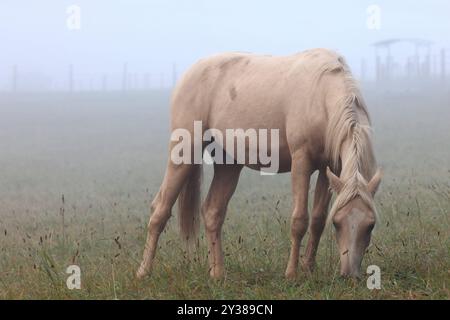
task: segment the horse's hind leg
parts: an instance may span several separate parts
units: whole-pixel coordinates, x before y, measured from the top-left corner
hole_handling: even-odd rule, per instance
[[[151,208],[152,213],[148,225],[148,233],[143,256],[143,260],[137,272],[137,277],[142,278],[150,272],[155,254],[159,237],[165,226],[171,214],[171,210],[190,172],[194,169],[194,165],[188,164],[184,164],[176,165],[169,159],[165,175],[159,191],[152,203]]]
[[[314,197],[314,202],[310,225],[309,229],[310,231],[308,242],[306,249],[303,265],[309,272],[314,268],[316,254],[322,233],[326,222],[328,206],[331,198],[331,194],[329,190],[329,182],[327,178],[325,169],[320,169],[316,185]]]
[[[210,274],[212,278],[218,279],[223,277],[224,269],[224,261],[221,240],[221,231],[225,216],[228,203],[236,188],[242,167],[242,165],[231,165],[221,164],[223,165],[214,164],[214,176],[209,191],[202,208],[208,244],[208,255]]]
[[[292,179],[293,201],[294,208],[291,219],[291,250],[285,274],[286,278],[293,279],[296,277],[299,257],[300,244],[308,226],[309,219],[307,207],[308,207],[308,195],[311,171],[311,164],[305,153],[300,150],[293,155],[291,173]]]

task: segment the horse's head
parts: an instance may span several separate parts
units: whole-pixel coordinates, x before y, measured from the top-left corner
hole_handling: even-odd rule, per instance
[[[382,174],[379,169],[368,183],[363,178],[358,181],[343,181],[327,168],[327,174],[331,187],[337,194],[335,202],[331,211],[330,216],[335,227],[336,233],[336,237],[340,253],[340,257],[341,275],[355,278],[359,278],[361,274],[361,263],[365,252],[370,242],[371,234],[376,222],[376,214],[373,202],[373,198],[377,190],[380,183]],[[359,184],[355,190],[355,183]]]

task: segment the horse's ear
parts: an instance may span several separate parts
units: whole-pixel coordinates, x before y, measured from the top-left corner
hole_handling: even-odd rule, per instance
[[[377,191],[380,184],[383,173],[381,169],[382,168],[378,168],[375,174],[372,178],[368,184],[368,189],[370,193],[371,193],[373,197]]]
[[[328,166],[326,172],[331,188],[337,193],[340,193],[344,185],[344,184],[341,179],[334,174],[330,169]]]

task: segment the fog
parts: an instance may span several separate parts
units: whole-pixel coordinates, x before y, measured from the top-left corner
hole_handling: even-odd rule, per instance
[[[48,0],[39,1],[1,0],[0,5],[0,37],[1,41],[0,66],[0,90],[68,90],[72,81],[74,90],[120,89],[124,73],[131,88],[170,87],[181,72],[201,57],[224,51],[243,51],[267,54],[288,54],[315,47],[327,47],[338,51],[344,55],[357,76],[373,80],[376,76],[374,42],[400,38],[428,40],[430,45],[418,48],[430,57],[430,73],[441,73],[441,48],[450,48],[448,13],[450,9],[450,2],[444,0],[380,1],[263,1],[259,0],[243,1],[231,0],[223,1],[201,0],[181,1],[169,0],[133,1],[80,0],[76,1]],[[399,60],[398,64],[405,64],[408,56],[417,54],[414,44],[392,45],[391,55]],[[448,50],[444,60],[448,61]]]

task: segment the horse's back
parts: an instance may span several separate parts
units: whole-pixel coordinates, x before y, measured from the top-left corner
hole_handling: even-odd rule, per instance
[[[172,103],[173,113],[182,112],[182,109],[188,109],[190,113],[205,112],[205,106],[210,107],[216,105],[215,100],[220,103],[219,109],[230,104],[235,104],[239,101],[247,104],[246,97],[256,100],[274,101],[287,98],[290,94],[308,85],[323,66],[331,63],[339,63],[341,57],[334,52],[326,49],[313,49],[291,55],[283,56],[260,55],[240,52],[226,52],[203,58],[189,68],[178,83],[174,91]]]
[[[257,129],[262,128],[279,129],[281,137],[287,137],[286,132],[289,126],[301,129],[302,134],[309,135],[308,131],[315,130],[319,126],[323,126],[326,119],[325,106],[318,106],[314,95],[316,90],[321,94],[325,92],[314,83],[322,73],[337,68],[344,63],[342,57],[332,51],[325,49],[313,49],[287,56],[274,56],[235,52],[219,54],[202,59],[191,67],[183,76],[174,91],[171,110],[172,128],[182,127],[187,129],[192,128],[194,121],[202,121],[204,128],[212,128],[223,130],[228,128]],[[287,140],[279,143],[288,144]]]

